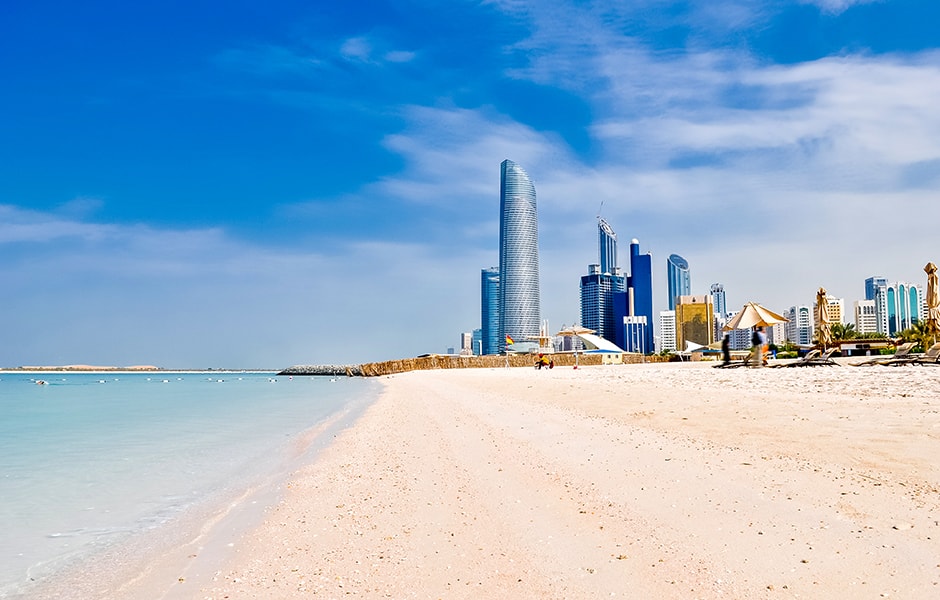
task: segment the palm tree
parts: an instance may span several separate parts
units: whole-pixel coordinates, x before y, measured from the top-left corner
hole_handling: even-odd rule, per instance
[[[910,327],[900,332],[899,335],[904,342],[915,342],[920,348],[920,352],[931,346],[933,342],[934,335],[928,328],[926,322],[916,322]]]
[[[845,324],[839,323],[835,323],[830,326],[830,333],[833,341],[842,340],[855,339],[857,335],[854,324],[852,323]]]

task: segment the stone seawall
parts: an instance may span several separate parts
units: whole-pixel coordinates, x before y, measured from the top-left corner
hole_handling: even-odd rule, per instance
[[[297,365],[281,371],[278,375],[339,376],[357,376],[372,377],[418,370],[476,368],[534,367],[536,356],[530,354],[520,355],[455,356],[449,355],[430,355],[419,357],[353,365]],[[574,354],[562,353],[548,355],[556,367],[592,366],[604,364],[605,354],[579,354],[576,359]],[[623,354],[623,363],[662,362],[663,358],[656,356],[643,356],[636,354]]]

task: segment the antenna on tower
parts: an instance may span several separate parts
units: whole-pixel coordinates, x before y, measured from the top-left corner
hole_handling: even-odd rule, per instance
[[[601,215],[604,202],[603,200],[602,200],[599,207],[597,217],[599,219],[601,219]]]

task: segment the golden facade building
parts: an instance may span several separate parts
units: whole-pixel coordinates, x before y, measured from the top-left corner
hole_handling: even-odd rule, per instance
[[[715,341],[714,336],[714,310],[711,295],[686,295],[678,297],[675,309],[676,339],[677,348],[681,350],[685,349],[687,341],[704,346],[711,344]]]

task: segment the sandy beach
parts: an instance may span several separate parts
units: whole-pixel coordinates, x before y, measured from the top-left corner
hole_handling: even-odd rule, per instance
[[[706,362],[552,369],[479,369],[413,372],[384,378],[383,396],[351,427],[345,429],[314,463],[292,474],[283,500],[268,510],[262,524],[236,541],[224,567],[201,581],[166,572],[166,598],[735,598],[938,598],[940,589],[940,368],[711,369]]]

